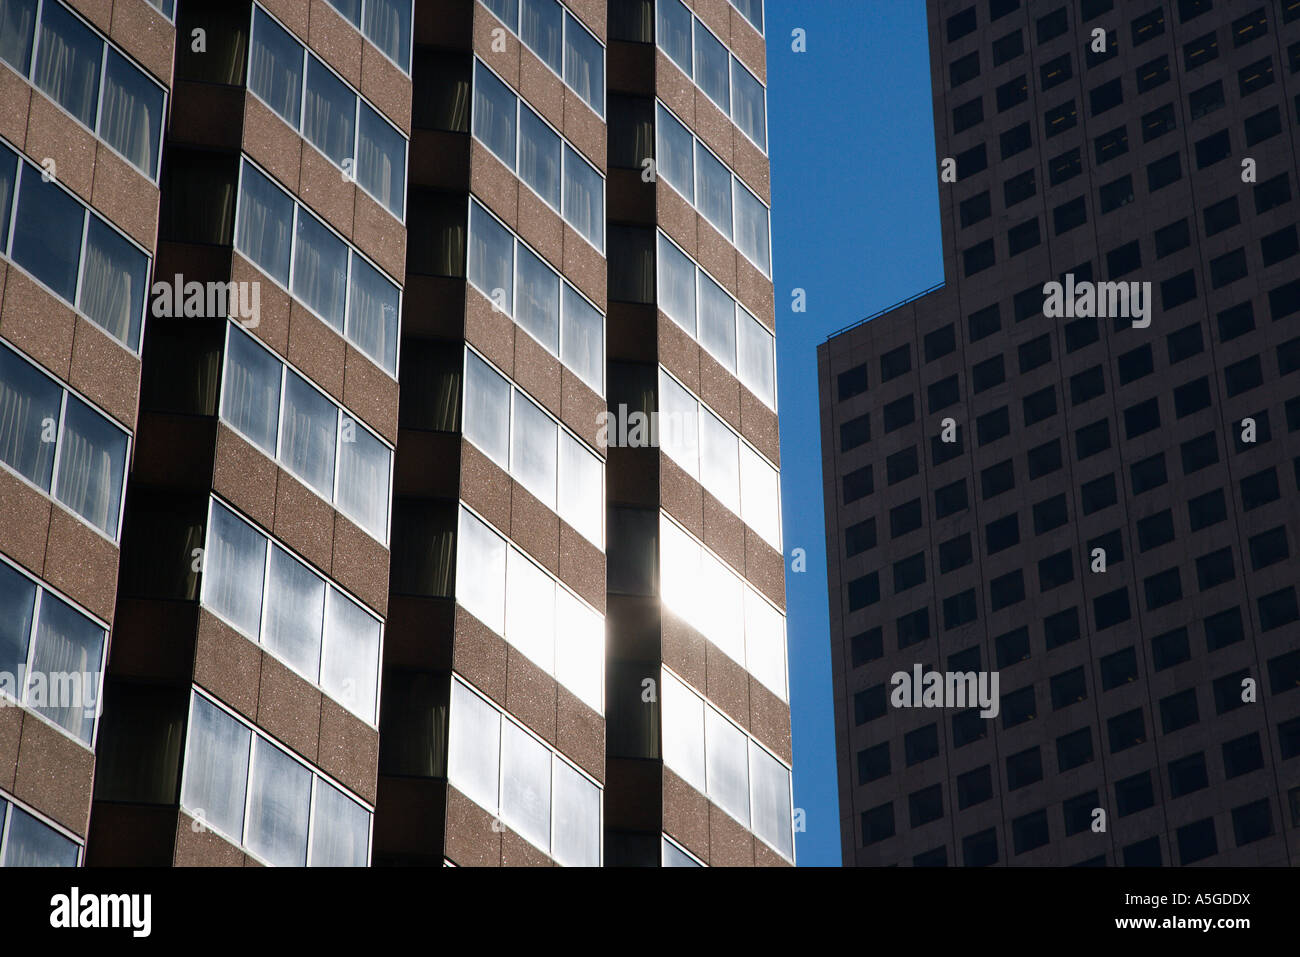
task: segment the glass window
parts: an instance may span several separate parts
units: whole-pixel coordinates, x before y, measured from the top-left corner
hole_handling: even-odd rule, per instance
[[[364,102],[359,105],[359,123],[355,171],[359,184],[399,219],[404,216],[405,186],[406,140],[395,128]]]
[[[547,673],[553,675],[555,664],[555,583],[553,579],[516,549],[510,548],[507,553],[506,572],[506,611],[505,634],[510,643]]]
[[[517,245],[517,289],[515,309],[515,320],[554,354],[559,352],[559,336],[560,282],[558,274],[526,247]]]
[[[360,29],[362,0],[328,0],[326,1],[346,19],[355,26]]]
[[[549,204],[558,211],[561,204],[560,168],[561,164],[561,141],[559,136],[529,108],[521,107],[519,113],[519,176]]]
[[[739,512],[745,523],[761,536],[766,542],[779,551],[781,546],[779,483],[779,473],[747,445],[740,442],[740,473],[741,507]]]
[[[508,547],[505,541],[484,523],[462,508],[460,512],[457,551],[456,599],[462,606],[496,633],[505,635],[506,572]]]
[[[9,227],[17,183],[18,163],[16,154],[0,143],[0,251],[8,250]],[[3,5],[4,0],[0,0],[0,16],[3,16]]]
[[[347,337],[392,375],[396,373],[400,291],[397,286],[359,256],[352,255],[351,290],[348,309]]]
[[[283,286],[288,287],[294,204],[290,198],[266,177],[245,162],[240,187],[236,248]]]
[[[596,39],[571,16],[565,15],[565,42],[564,75],[565,82],[598,114],[604,115],[604,50]]]
[[[299,128],[303,63],[303,49],[294,38],[260,9],[255,6],[248,72],[248,85],[250,90],[263,100],[292,127]]]
[[[93,739],[99,699],[100,674],[102,670],[106,630],[46,590],[42,595],[31,668],[33,673],[45,675],[50,683],[50,702],[31,702],[32,708],[89,745]],[[80,697],[72,693],[66,704],[62,704],[62,696],[53,693],[58,686],[58,675],[72,675],[72,688],[81,690]]]
[[[113,49],[108,48],[104,70],[104,92],[99,124],[100,134],[106,142],[152,179],[157,173],[163,122],[164,91]]]
[[[381,50],[394,60],[405,71],[409,71],[410,65],[412,0],[364,0],[364,34]]]
[[[660,375],[659,420],[659,438],[661,448],[692,477],[699,478],[698,404],[694,397],[683,387],[661,370]]]
[[[512,446],[510,472],[522,485],[554,511],[556,505],[557,449],[557,425],[545,412],[521,394],[516,392],[514,414],[511,432]]]
[[[451,700],[448,765],[448,779],[451,784],[482,807],[493,810],[498,808],[498,794],[501,741],[501,718],[499,712],[488,702],[453,678]]]
[[[58,472],[55,481],[55,497],[110,537],[117,539],[125,473],[128,438],[124,432],[107,418],[73,395],[68,394],[60,443]]]
[[[699,283],[698,291],[699,313],[699,338],[702,345],[729,371],[736,373],[736,304],[730,295],[702,271],[697,271]]]
[[[518,6],[519,0],[483,0],[485,6],[495,14],[503,22],[515,30],[518,22]]]
[[[748,827],[750,819],[749,806],[748,739],[742,731],[712,708],[705,708],[705,731],[707,774],[707,793],[712,800]]]
[[[563,53],[562,49],[563,9],[557,0],[521,0],[520,35],[526,45],[557,74],[561,74]]]
[[[602,617],[563,588],[556,588],[555,678],[598,713],[603,712],[604,638],[604,622]]]
[[[9,804],[9,820],[3,860],[0,864],[5,867],[76,867],[79,850],[78,845],[27,812],[13,804]],[[0,823],[3,823],[3,804],[8,802],[0,802]]]
[[[299,207],[294,255],[293,294],[342,334],[344,327],[344,315],[347,287],[349,253],[346,244],[315,218]]]
[[[36,14],[37,0],[0,0],[0,58],[11,65],[21,74],[26,75],[29,69]]]
[[[700,413],[700,482],[731,511],[740,515],[739,439],[737,435],[709,411],[701,408]]]
[[[312,826],[311,851],[311,867],[365,867],[369,860],[370,814],[359,804],[328,783],[318,779],[316,786],[315,805]]]
[[[562,361],[599,394],[604,394],[604,319],[597,309],[571,287],[565,283],[562,290],[562,300],[560,357]]]
[[[306,866],[312,785],[312,774],[308,769],[260,736],[253,741],[253,758],[250,776],[247,846],[251,851],[276,866]]]
[[[766,150],[765,92],[762,85],[736,58],[731,57],[732,107],[731,111],[734,122],[745,133],[762,149]]]
[[[768,210],[759,199],[736,179],[735,183],[736,201],[736,244],[742,253],[753,262],[766,277],[769,273],[770,251],[769,221]]]
[[[509,314],[512,310],[513,298],[513,262],[514,240],[511,234],[477,203],[471,203],[470,240],[468,255],[469,280],[492,301]]]
[[[382,442],[359,423],[344,415],[344,432],[340,443],[338,487],[336,497],[339,508],[362,527],[381,540],[385,540],[388,524],[388,510],[391,452]]]
[[[273,546],[266,586],[266,610],[262,640],[266,647],[283,659],[295,670],[315,681],[320,671],[321,645],[326,587],[322,579],[282,549]]]
[[[558,514],[581,534],[599,548],[603,548],[602,524],[605,510],[603,488],[603,462],[580,442],[564,430],[560,430],[558,477]]]
[[[75,302],[82,233],[85,210],[73,197],[64,191],[53,181],[43,183],[41,170],[23,162],[20,177],[20,197],[13,227],[12,259],[67,302]]]
[[[692,17],[685,5],[678,0],[658,0],[655,4],[657,15],[656,37],[659,45],[676,64],[689,76],[693,76],[692,61]]]
[[[739,324],[738,363],[740,381],[771,408],[775,405],[774,337],[758,320],[742,308],[738,312]]]
[[[149,267],[148,257],[120,234],[106,225],[96,216],[89,216],[79,303],[81,311],[116,338],[133,350],[138,349]]]
[[[745,661],[744,608],[743,583],[723,562],[704,549],[699,549],[699,575],[696,587],[701,600],[697,601],[695,620],[691,623],[730,658],[743,666]]]
[[[244,812],[252,731],[202,696],[194,695],[191,700],[190,724],[187,742],[181,803],[196,817],[233,840],[242,843]]]
[[[695,144],[695,161],[697,176],[697,207],[725,238],[732,239],[732,175],[722,163],[697,140]]]
[[[753,825],[754,832],[788,858],[793,857],[793,838],[789,771],[775,758],[751,740],[749,744],[750,766],[752,775]]]
[[[480,448],[503,469],[509,469],[510,408],[511,388],[508,382],[474,353],[467,351],[465,385],[464,432],[466,438]]]
[[[783,701],[787,699],[785,622],[783,616],[754,590],[745,588],[745,613],[746,669]]]
[[[692,261],[660,232],[658,239],[658,287],[657,298],[662,311],[686,330],[693,338],[696,334],[696,296],[695,267]]]
[[[563,212],[564,219],[599,250],[604,249],[604,181],[597,171],[566,144],[564,148],[564,167]]]
[[[524,837],[540,847],[550,849],[552,751],[512,722],[505,721],[502,732],[502,782],[501,809],[504,820]]]
[[[663,604],[689,622],[699,621],[703,593],[700,570],[700,548],[692,538],[665,517],[660,520],[660,589]]]
[[[5,563],[0,562],[0,672],[16,676],[27,664],[31,631],[37,588],[35,583]],[[4,814],[0,807],[0,817]],[[21,695],[21,690],[15,689]]]
[[[0,460],[43,490],[51,489],[54,457],[63,391],[54,381],[10,349],[0,347]]]
[[[324,395],[295,373],[289,370],[286,377],[279,457],[288,469],[326,499],[331,499],[334,487],[334,473],[338,416],[337,407]]]
[[[729,54],[727,48],[697,19],[694,24],[695,82],[725,114],[730,115]]]
[[[702,865],[699,861],[681,849],[665,837],[662,841],[662,867],[701,867]]]
[[[325,623],[326,640],[321,665],[321,685],[324,690],[365,721],[374,723],[381,635],[380,622],[338,591],[331,587],[326,600]]]
[[[763,30],[763,0],[731,0],[732,4],[761,34]]]
[[[693,137],[689,130],[665,109],[662,105],[658,105],[657,111],[656,134],[657,173],[665,178],[669,184],[686,198],[688,202],[694,202],[694,184]],[[679,0],[667,0],[668,3],[677,4]],[[658,7],[662,11],[666,6],[662,2]]]
[[[596,785],[557,756],[554,760],[553,796],[554,814],[552,857],[563,866],[599,867],[601,858],[601,791]]]
[[[89,128],[94,130],[104,42],[59,3],[46,3],[43,8],[33,76],[33,82],[56,102]]]
[[[339,79],[320,62],[312,56],[308,60],[302,131],[304,136],[336,164],[342,167],[346,159],[353,159],[357,98],[344,82]]]
[[[275,455],[280,396],[281,364],[270,352],[255,343],[251,336],[237,330],[232,326],[229,335],[223,378],[222,417],[251,442],[271,456]]]
[[[514,93],[500,80],[476,60],[474,76],[474,101],[472,127],[474,136],[484,143],[508,168],[515,169],[516,147],[515,148],[517,99]]]
[[[261,607],[267,543],[265,538],[227,509],[214,503],[212,508],[202,565],[203,573],[202,604],[211,608],[232,624],[254,639],[260,634]]]
[[[663,757],[665,764],[689,784],[702,793],[706,791],[705,732],[705,708],[703,700],[669,674],[663,673],[662,678],[662,713]]]

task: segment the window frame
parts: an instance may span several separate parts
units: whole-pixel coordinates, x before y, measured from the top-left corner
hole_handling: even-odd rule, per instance
[[[0,865],[4,860],[12,817],[9,807],[16,807],[75,846],[77,850],[77,859],[73,867],[84,867],[85,846],[84,839],[80,838],[47,815],[12,795],[9,791],[0,790],[0,802],[7,806],[0,813]]]
[[[562,12],[562,24],[560,40],[561,58],[561,70],[557,73],[546,60],[524,40],[519,28],[519,20],[522,16],[522,3],[515,2],[516,21],[513,25],[501,19],[491,7],[479,0],[479,4],[499,22],[554,75],[590,109],[602,121],[607,120],[609,87],[608,80],[608,56],[607,45],[598,37],[560,0],[556,0]],[[574,23],[591,37],[601,50],[602,83],[602,109],[598,110],[577,90],[570,85],[563,75],[567,66],[568,47],[567,34],[570,21]]]
[[[361,24],[355,24],[336,7],[331,0],[326,0],[327,5],[346,23],[351,27],[378,52],[397,68],[403,75],[409,78],[412,72],[413,50],[415,43],[415,26],[414,3],[410,0],[406,0],[411,3],[410,24],[410,31],[411,35],[406,52],[407,66],[404,66],[376,43],[364,30],[366,7],[369,0],[358,0],[359,4],[358,13]]]

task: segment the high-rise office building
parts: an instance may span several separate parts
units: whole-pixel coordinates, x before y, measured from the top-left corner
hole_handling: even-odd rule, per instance
[[[1279,865],[1300,861],[1300,518],[1300,239],[1300,2],[1248,0],[930,0],[928,15],[946,285],[834,336],[818,350],[842,844],[846,864]],[[970,700],[929,699],[946,707],[906,707],[894,674],[998,674],[995,717]],[[1070,304],[1058,313],[1046,284],[1057,281]]]
[[[0,863],[366,865],[725,864],[793,861],[761,3],[574,0],[6,0],[0,4],[0,77],[7,86],[0,137],[3,261],[0,342],[0,671],[89,687],[78,701],[21,678],[0,713]],[[661,448],[628,439],[629,407],[668,423]]]

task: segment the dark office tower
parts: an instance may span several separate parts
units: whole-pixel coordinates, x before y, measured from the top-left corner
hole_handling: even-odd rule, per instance
[[[940,181],[946,286],[833,337],[819,351],[843,859],[856,864],[1279,865],[1300,861],[1300,522],[1295,507],[1300,487],[1300,165],[1300,4],[1296,1],[933,0],[928,4],[938,161],[955,160],[955,182]],[[893,674],[925,671],[999,674],[997,717],[967,708],[895,708]],[[1045,284],[1150,283],[1147,315],[1084,308],[1049,317]]]
[[[542,0],[0,0],[0,464],[0,697],[0,849],[0,863],[231,865],[762,863],[793,859],[770,265],[761,4],[659,2],[659,51],[654,3]],[[669,423],[664,448],[623,449],[607,469],[607,411],[616,398]]]

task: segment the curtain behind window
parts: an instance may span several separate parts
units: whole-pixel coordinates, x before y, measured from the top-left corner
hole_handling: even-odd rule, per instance
[[[56,3],[47,3],[43,10],[33,82],[89,128],[94,130],[97,105],[103,42],[76,18]]]
[[[120,504],[126,457],[127,436],[123,432],[80,400],[68,395],[63,431],[60,439],[59,468],[56,484],[56,495],[59,500],[113,538],[117,536]]]
[[[654,39],[653,29],[654,21],[654,0],[610,0],[608,35],[608,39],[630,42],[652,43]]]
[[[448,682],[446,676],[429,673],[388,670],[384,676],[384,694],[381,708],[380,767],[384,774],[418,777],[444,777],[446,773],[446,748],[448,737]]]
[[[364,12],[364,33],[378,47],[405,68],[408,64],[410,17],[411,0],[366,0]]]
[[[400,391],[399,421],[401,428],[449,432],[460,431],[459,408],[461,361],[459,354],[442,341],[412,340],[403,350],[401,382],[420,383],[419,387],[405,388]]]
[[[412,123],[415,128],[465,133],[469,132],[469,113],[472,90],[470,79],[470,62],[467,57],[426,48],[417,50],[417,65],[413,71]]]
[[[255,263],[283,285],[288,285],[293,213],[293,202],[264,176],[246,164],[240,195],[239,228],[237,247]]]
[[[652,304],[655,300],[655,284],[653,234],[646,228],[611,224],[607,251],[609,284],[608,300]]]
[[[132,163],[152,178],[156,171],[162,123],[164,92],[115,51],[109,49],[106,67],[102,109],[100,115],[100,135]]]
[[[10,350],[0,348],[0,460],[43,489],[50,490],[56,441],[43,441],[44,437],[56,438],[63,390]]]
[[[347,329],[347,336],[373,359],[389,372],[395,372],[398,326],[399,294],[396,287],[360,257],[353,255],[352,260],[352,278]]]
[[[54,866],[73,867],[77,864],[78,846],[68,839],[33,816],[14,805],[10,804],[8,830],[4,858],[0,865],[6,867],[47,867]]]
[[[37,0],[0,0],[0,58],[12,65],[17,71],[25,76],[29,67]]]
[[[109,684],[105,695],[112,703],[105,710],[96,747],[95,799],[153,804],[174,804],[178,799],[181,748],[184,735],[186,698],[183,690],[117,682]]]
[[[394,594],[418,595],[428,597],[448,598],[453,597],[455,533],[455,512],[450,504],[405,499],[394,502],[393,536],[391,546],[392,556],[392,590]]]
[[[298,126],[300,117],[303,59],[302,48],[285,30],[259,11],[254,19],[254,33],[248,69],[248,87],[294,127]]]
[[[117,339],[133,349],[137,347],[144,304],[148,265],[147,256],[93,216],[89,224],[83,267],[79,306],[83,312]]]
[[[29,706],[88,744],[92,741],[98,709],[99,690],[106,632],[92,621],[47,591],[42,597],[32,666],[33,672],[45,674],[48,697],[44,706],[29,700]],[[80,700],[70,700],[55,692],[61,684],[64,692],[81,692]],[[55,676],[77,675],[76,681],[61,683]]]

